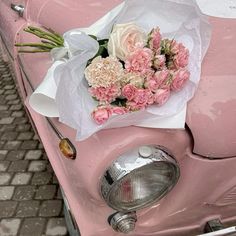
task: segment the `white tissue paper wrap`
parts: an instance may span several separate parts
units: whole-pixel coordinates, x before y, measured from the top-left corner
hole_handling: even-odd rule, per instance
[[[52,100],[57,103],[53,115],[49,108],[38,107],[38,112],[46,116],[59,116],[60,121],[77,130],[77,140],[84,140],[99,130],[110,128],[123,127],[132,125],[159,128],[184,128],[187,101],[193,97],[195,90],[200,79],[201,63],[209,45],[211,30],[206,18],[201,13],[195,0],[127,0],[107,14],[88,28],[71,30],[63,35],[65,42],[65,47],[60,49],[53,50],[52,53],[54,60],[59,60],[66,56],[70,58],[62,63],[55,62],[49,71],[50,79],[46,77],[42,84],[43,89],[48,87],[44,85],[49,82],[54,86],[50,88],[52,96]],[[182,42],[190,51],[190,55],[188,68],[191,73],[191,77],[184,89],[177,93],[173,93],[165,105],[159,107],[155,105],[149,106],[145,111],[139,111],[122,115],[114,115],[103,125],[98,125],[91,119],[91,113],[98,104],[91,96],[88,91],[88,84],[84,77],[84,72],[88,60],[96,54],[99,46],[97,42],[86,34],[96,35],[99,39],[108,38],[114,24],[130,22],[133,21],[148,33],[155,27],[160,27],[163,37],[176,39],[178,42]],[[50,91],[44,91],[40,94],[46,93],[46,95],[50,94]]]
[[[186,0],[127,0],[89,28],[72,30],[66,33],[64,37],[69,47],[73,48],[72,57],[66,62],[58,66],[55,71],[55,77],[57,85],[56,102],[59,112],[59,117],[60,121],[77,130],[77,140],[84,140],[99,130],[103,129],[121,127],[136,125],[147,126],[155,120],[154,127],[171,128],[176,125],[171,124],[171,118],[182,114],[181,119],[177,128],[182,128],[185,121],[185,110],[187,101],[193,97],[195,91],[200,78],[201,66],[201,62],[209,45],[210,37],[210,28],[205,17],[201,14],[196,1]],[[93,99],[88,91],[88,84],[84,77],[84,71],[86,67],[87,61],[95,55],[98,49],[98,43],[83,32],[96,35],[99,39],[108,38],[114,24],[130,22],[133,21],[148,33],[155,27],[160,27],[163,37],[173,38],[182,43],[189,49],[190,55],[188,68],[191,73],[191,77],[184,89],[177,93],[173,93],[165,105],[159,107],[155,105],[149,106],[146,110],[134,112],[122,115],[114,115],[103,125],[97,125],[91,117],[91,113],[97,105],[97,102]],[[158,120],[160,120],[160,126],[158,126]]]

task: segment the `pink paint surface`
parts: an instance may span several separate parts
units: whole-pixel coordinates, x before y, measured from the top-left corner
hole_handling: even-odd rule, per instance
[[[203,62],[202,77],[196,95],[188,104],[187,123],[191,130],[194,140],[187,130],[152,129],[133,127],[106,130],[99,132],[83,142],[75,142],[75,131],[54,119],[53,123],[64,136],[69,138],[77,149],[77,157],[74,161],[66,159],[61,155],[58,146],[59,140],[48,124],[45,118],[34,112],[28,105],[28,98],[32,92],[25,78],[19,72],[17,60],[15,60],[15,67],[18,81],[25,92],[26,105],[33,119],[52,165],[62,187],[65,192],[81,232],[82,236],[118,236],[107,223],[108,216],[114,212],[102,199],[99,192],[99,180],[108,166],[121,154],[134,147],[147,144],[163,145],[172,152],[179,164],[181,173],[180,180],[171,192],[159,202],[151,207],[137,212],[138,218],[135,232],[129,234],[135,236],[159,236],[195,235],[201,231],[206,221],[217,218],[228,221],[236,218],[236,178],[235,174],[236,164],[236,158],[228,159],[224,157],[236,157],[236,92],[236,72],[235,61],[236,49],[235,45],[236,37],[236,20],[210,18],[213,30],[211,45]],[[35,22],[54,29],[62,33],[71,28],[88,26],[121,1],[71,1],[54,0],[34,1],[28,1],[24,19],[20,19],[7,8],[7,1],[0,2],[0,7],[6,11],[0,13],[0,28],[10,52],[16,57],[17,53],[13,47],[14,41],[28,41],[34,38],[30,35],[21,33],[16,39],[16,34],[26,23],[27,18],[31,25]],[[52,62],[49,55],[43,54],[32,55],[26,54],[20,56],[26,73],[32,82],[33,86],[37,87],[42,80]],[[198,155],[224,158],[219,160],[209,160]],[[61,18],[65,12],[69,15],[68,19]],[[193,154],[192,149],[197,155]]]

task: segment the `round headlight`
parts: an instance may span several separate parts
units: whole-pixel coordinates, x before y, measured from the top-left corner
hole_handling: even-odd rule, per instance
[[[101,182],[101,192],[102,196],[110,207],[119,211],[134,211],[148,206],[159,200],[171,190],[178,181],[180,171],[177,163],[173,157],[169,153],[159,146],[142,146],[120,156],[105,172]]]

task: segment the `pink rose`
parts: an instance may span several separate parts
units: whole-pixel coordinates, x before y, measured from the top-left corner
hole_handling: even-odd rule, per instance
[[[104,87],[100,87],[92,88],[94,87],[89,88],[89,91],[92,97],[94,97],[99,101],[111,103],[112,102],[119,96],[120,96],[121,92],[120,87],[114,84],[106,88]]]
[[[127,109],[130,111],[137,111],[141,109],[144,109],[146,107],[143,107],[133,101],[128,101],[126,104]]]
[[[130,84],[125,85],[122,89],[122,97],[123,95],[126,99],[127,98],[128,101],[131,101],[134,97],[136,93],[137,89],[134,85]]]
[[[125,67],[128,72],[135,72],[142,75],[146,75],[145,74],[150,72],[152,64],[153,54],[152,50],[148,48],[137,48],[127,59],[125,62]]]
[[[189,50],[181,43],[178,44],[178,49],[176,50],[175,48],[176,53],[173,59],[174,64],[176,68],[183,68],[187,66],[188,65],[189,57]]]
[[[147,106],[149,101],[149,98],[150,94],[148,89],[137,89],[136,93],[133,100],[133,101],[139,106],[141,107],[139,108]]]
[[[148,36],[149,36],[148,40],[148,44],[149,48],[156,52],[160,49],[161,43],[161,37],[160,30],[157,26],[157,28],[153,28],[151,32],[150,32]]]
[[[145,87],[152,91],[153,92],[155,92],[158,88],[159,85],[155,79],[156,78],[151,77],[149,79],[148,77],[145,83]]]
[[[171,90],[176,91],[180,91],[184,86],[189,79],[190,77],[190,72],[186,69],[182,69],[184,68],[180,69],[173,73],[172,76]]]
[[[142,47],[146,44],[147,38],[147,37],[144,31],[139,27],[132,22],[129,23],[119,24],[114,25],[113,29],[110,35],[108,43],[108,51],[109,55],[112,55],[124,61],[130,53],[134,52],[137,47]]]
[[[98,125],[102,125],[103,124],[108,120],[112,113],[111,110],[110,106],[98,106],[92,113],[91,115],[93,119]]]
[[[179,43],[175,40],[171,40],[170,43],[170,54],[177,54],[179,51]]]
[[[170,96],[170,90],[168,89],[158,89],[154,95],[154,102],[158,104],[158,106],[161,106],[166,103]]]
[[[150,105],[154,103],[154,95],[150,90],[146,90],[147,95],[148,99],[147,104]]]
[[[161,70],[163,71],[158,71],[154,74],[154,78],[158,84],[160,88],[161,87],[166,85],[168,80],[170,76],[170,74],[169,70]]]
[[[160,71],[157,71],[152,77],[148,77],[146,82],[145,85],[145,86],[153,92],[154,92],[159,88],[166,87],[168,80],[170,76],[169,70],[164,70]]]
[[[165,55],[156,55],[154,58],[153,65],[155,69],[163,69],[165,66],[166,59]]]
[[[123,107],[116,106],[112,107],[112,112],[113,114],[122,115],[128,112],[127,108]]]

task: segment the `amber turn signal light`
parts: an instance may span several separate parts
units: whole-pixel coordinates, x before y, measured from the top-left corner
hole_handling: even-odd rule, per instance
[[[61,152],[66,158],[71,159],[75,159],[76,157],[76,150],[74,146],[68,138],[64,138],[60,141],[59,146]]]

